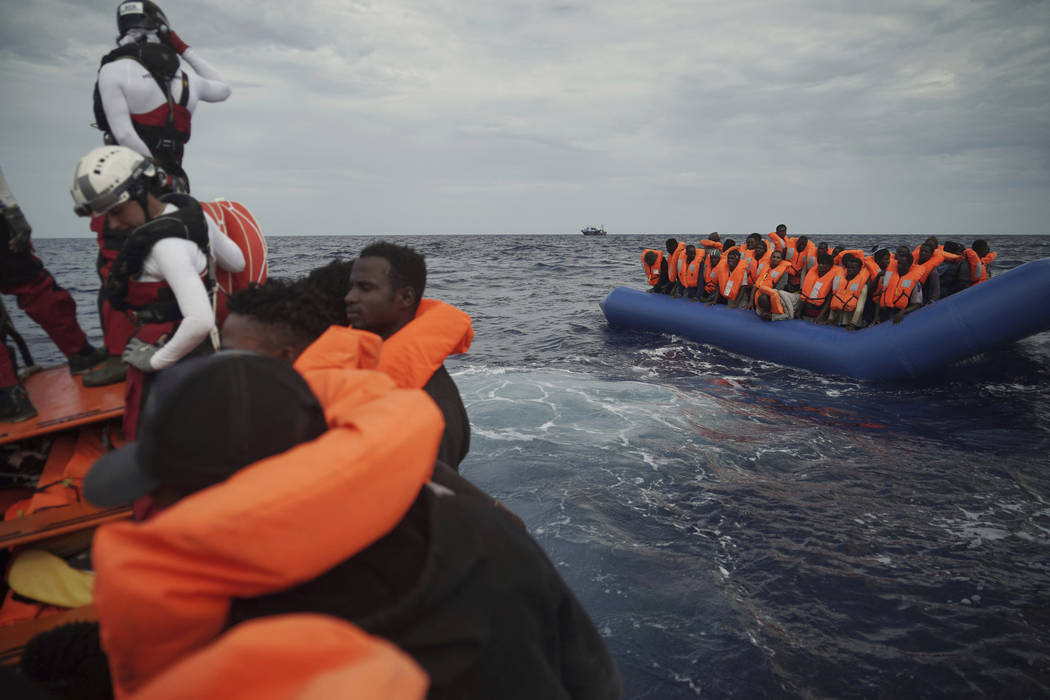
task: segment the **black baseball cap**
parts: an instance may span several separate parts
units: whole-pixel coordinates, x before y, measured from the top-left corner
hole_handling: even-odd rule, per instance
[[[275,358],[239,351],[224,351],[204,357],[185,360],[160,373],[151,386],[138,429],[138,439],[97,459],[84,481],[84,493],[87,500],[99,506],[113,506],[129,502],[164,485],[187,494],[221,482],[245,466],[319,437],[327,428],[323,409],[303,378],[289,364]]]

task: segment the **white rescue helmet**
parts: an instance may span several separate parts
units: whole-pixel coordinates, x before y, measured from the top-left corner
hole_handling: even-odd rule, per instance
[[[151,161],[126,146],[109,145],[95,148],[81,158],[74,171],[71,193],[75,203],[74,212],[79,216],[85,217],[102,215],[115,206],[132,199],[140,202],[145,210],[145,199],[152,181],[164,175]]]

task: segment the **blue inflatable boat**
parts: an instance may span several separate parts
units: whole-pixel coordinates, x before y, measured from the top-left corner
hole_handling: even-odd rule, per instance
[[[888,321],[856,332],[801,320],[764,322],[752,311],[713,306],[623,287],[615,288],[600,304],[609,325],[672,334],[762,360],[871,381],[885,381],[915,377],[983,352],[1050,329],[1050,257],[1006,271],[982,283],[912,312],[896,325]]]

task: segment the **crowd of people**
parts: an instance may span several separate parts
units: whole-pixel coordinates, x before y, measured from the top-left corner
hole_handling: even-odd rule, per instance
[[[460,393],[443,363],[470,347],[474,332],[469,314],[425,296],[426,261],[410,247],[381,241],[296,279],[273,278],[235,290],[222,305],[216,304],[216,270],[237,272],[246,266],[244,252],[192,196],[183,157],[196,104],[226,100],[232,91],[216,71],[174,32],[162,10],[150,0],[123,0],[117,7],[118,45],[101,60],[93,108],[105,142],[79,160],[71,188],[77,215],[88,217],[98,240],[99,307],[105,347],[95,349],[77,325],[75,305],[32,254],[29,224],[0,176],[3,227],[0,291],[12,293],[69,358],[69,367],[89,388],[125,380],[124,446],[102,455],[84,479],[84,497],[98,506],[134,503],[134,520],[100,527],[90,551],[97,622],[62,626],[36,638],[26,649],[20,673],[0,681],[40,697],[120,697],[619,698],[618,672],[593,622],[519,518],[458,472],[470,446],[470,424]],[[0,421],[26,420],[36,412],[16,373],[0,363]]]
[[[665,244],[666,250],[645,249],[641,260],[651,292],[754,311],[763,321],[801,319],[855,330],[890,320],[899,324],[906,315],[923,306],[987,280],[997,254],[980,238],[967,247],[955,241],[940,242],[931,236],[914,248],[902,245],[893,250],[878,247],[869,252],[826,242],[815,243],[807,235],[790,236],[782,223],[764,237],[758,233],[749,233],[741,244],[714,231],[694,246],[670,237]]]

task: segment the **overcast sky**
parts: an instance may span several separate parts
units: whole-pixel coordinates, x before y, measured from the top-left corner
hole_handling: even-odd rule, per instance
[[[178,34],[218,69],[234,90],[228,102],[198,106],[185,162],[198,199],[225,197],[247,203],[270,235],[309,234],[577,233],[582,226],[603,224],[610,233],[764,233],[783,221],[793,233],[1048,233],[1050,206],[1050,2],[941,0],[733,2],[608,0],[545,2],[366,0],[186,0],[160,3]],[[99,60],[114,44],[116,0],[0,0],[0,163],[37,236],[88,235],[86,223],[72,215],[68,186],[76,160],[102,140],[92,124],[91,95]]]

